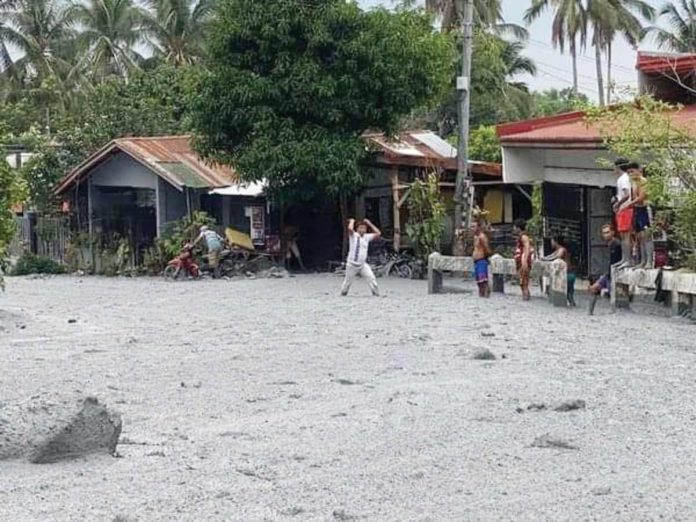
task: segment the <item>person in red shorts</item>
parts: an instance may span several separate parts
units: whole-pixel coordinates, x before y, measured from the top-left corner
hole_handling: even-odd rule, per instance
[[[627,266],[631,264],[631,237],[633,230],[633,220],[632,191],[632,184],[627,167],[630,163],[628,160],[622,159],[615,160],[615,173],[617,176],[617,193],[613,201],[613,209],[615,213],[616,225],[616,229],[621,238],[622,254],[621,266]]]

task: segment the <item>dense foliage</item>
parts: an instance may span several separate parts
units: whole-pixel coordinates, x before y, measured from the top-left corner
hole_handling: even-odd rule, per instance
[[[32,122],[27,103],[6,104],[4,111],[9,117],[5,120],[6,127],[12,134],[12,142],[23,145],[33,152],[33,156],[22,168],[20,173],[28,188],[28,207],[47,213],[56,206],[51,192],[56,183],[66,172],[113,139],[126,136],[148,136],[180,134],[187,130],[184,105],[185,91],[197,73],[197,69],[162,66],[151,72],[135,72],[127,82],[114,77],[95,87],[85,96],[81,105],[67,113],[55,113],[50,135],[43,131],[39,122]]]
[[[436,174],[430,173],[425,180],[418,179],[412,183],[409,190],[408,203],[409,215],[406,230],[417,257],[424,260],[433,252],[439,251],[444,227],[444,220],[446,213],[446,208],[441,196],[439,186],[439,180]]]
[[[269,180],[272,189],[282,187],[290,197],[310,197],[316,190],[332,194],[349,193],[363,181],[358,164],[366,152],[359,136],[368,129],[378,129],[390,133],[396,131],[402,117],[415,108],[437,102],[448,87],[452,77],[453,49],[450,38],[434,31],[430,17],[420,11],[408,10],[388,11],[384,9],[364,12],[355,4],[337,0],[319,0],[312,2],[301,0],[222,0],[211,36],[209,72],[204,76],[191,99],[193,124],[200,135],[197,146],[205,156],[233,164],[245,180]]]
[[[66,272],[66,267],[51,259],[38,256],[29,252],[27,252],[19,258],[12,271],[12,275],[18,276],[34,274],[61,274]]]

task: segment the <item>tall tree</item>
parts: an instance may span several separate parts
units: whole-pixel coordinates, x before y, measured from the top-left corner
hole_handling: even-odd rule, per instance
[[[9,4],[10,9],[2,14],[5,22],[0,28],[0,41],[17,49],[21,57],[9,65],[4,72],[24,84],[31,80],[36,80],[36,84],[49,77],[59,78],[71,68],[70,59],[74,50],[74,32],[71,11],[65,8],[56,0],[17,0]]]
[[[284,198],[309,197],[316,194],[347,195],[362,184],[364,172],[358,167],[366,152],[360,135],[370,128],[395,133],[403,117],[417,107],[436,103],[449,87],[454,56],[451,38],[434,30],[431,17],[419,11],[381,9],[364,12],[355,3],[342,0],[222,0],[211,36],[210,71],[196,87],[192,97],[192,121],[199,136],[197,147],[207,157],[234,165],[242,178],[248,180],[267,179],[272,189],[281,189]]]
[[[148,35],[148,40],[157,57],[161,58],[165,63],[176,66],[195,63],[203,57],[205,36],[211,19],[211,13],[216,4],[216,0],[146,0],[148,8],[144,13],[144,29]]]
[[[691,53],[696,53],[696,0],[675,0],[677,1],[665,3],[660,10],[660,15],[665,18],[670,29],[666,29],[654,26],[649,28],[648,32],[654,34],[657,41],[661,47],[669,49],[676,52]]]
[[[607,58],[607,71],[606,102],[610,103],[612,87],[611,81],[612,49],[614,41],[618,35],[622,35],[631,46],[636,48],[643,34],[643,25],[641,19],[650,20],[654,18],[655,11],[648,3],[641,0],[588,0],[587,7],[591,24],[593,28],[593,44],[595,51],[600,106],[605,104],[602,68],[602,52],[606,52]]]
[[[533,0],[530,8],[525,12],[525,23],[530,24],[541,16],[545,10],[551,9],[555,12],[552,25],[552,42],[554,46],[559,48],[563,54],[567,41],[572,60],[574,93],[578,94],[578,52],[586,45],[588,25],[588,14],[582,0]]]
[[[131,0],[87,0],[86,3],[76,4],[72,10],[73,19],[80,25],[78,44],[83,57],[81,63],[87,70],[87,74],[101,81],[112,75],[126,76],[128,72],[137,67],[142,58],[134,49],[141,40],[141,13]]]
[[[501,34],[509,34],[518,39],[526,39],[528,35],[527,31],[522,27],[516,24],[506,23],[503,16],[501,0],[474,0],[474,22],[477,26],[492,29]],[[425,0],[425,6],[427,10],[436,14],[440,18],[442,30],[447,32],[459,28],[463,13],[460,0]],[[405,5],[409,5],[414,2],[405,1]]]

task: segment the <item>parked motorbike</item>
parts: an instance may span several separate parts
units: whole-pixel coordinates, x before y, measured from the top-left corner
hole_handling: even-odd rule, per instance
[[[193,246],[191,243],[187,243],[178,255],[167,264],[163,273],[163,277],[168,280],[178,280],[181,276],[195,278],[199,277],[200,271],[198,266],[193,259]]]
[[[420,279],[424,278],[425,272],[425,266],[422,260],[418,259],[414,254],[407,250],[397,253],[392,251],[388,255],[388,260],[381,272],[388,277],[395,277],[409,279]]]

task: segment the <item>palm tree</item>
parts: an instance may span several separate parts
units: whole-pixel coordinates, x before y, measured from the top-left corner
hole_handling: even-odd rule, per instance
[[[676,52],[691,53],[696,53],[696,0],[678,0],[675,2],[668,2],[664,4],[660,11],[660,15],[666,18],[672,30],[666,30],[662,28],[653,26],[645,32],[654,33],[656,39],[660,46]]]
[[[527,24],[531,24],[535,20],[540,17],[547,8],[555,11],[552,27],[552,44],[564,52],[567,40],[572,59],[573,77],[573,92],[578,95],[578,51],[586,45],[588,24],[588,14],[582,0],[533,0],[530,8],[526,11],[524,19]]]
[[[143,40],[141,28],[141,13],[131,0],[89,0],[84,4],[77,4],[72,11],[73,18],[80,24],[80,33],[78,37],[78,43],[84,57],[81,65],[86,69],[87,74],[101,80],[111,75],[127,76],[128,72],[137,67],[143,59],[134,49],[138,42]]]
[[[643,34],[643,28],[641,17],[647,20],[652,20],[656,11],[647,3],[641,0],[588,0],[587,9],[593,29],[593,43],[595,50],[599,96],[600,104],[605,105],[604,86],[602,68],[602,52],[605,51],[607,55],[607,73],[606,102],[610,103],[612,86],[611,81],[612,47],[617,34],[621,34],[635,50]]]
[[[204,56],[203,45],[205,30],[208,24],[215,0],[147,0],[148,9],[144,14],[144,21],[143,26],[148,35],[149,42],[156,55],[161,58],[167,63],[177,66],[194,63]]]
[[[502,13],[502,4],[501,0],[474,0],[474,21],[478,26],[491,29],[500,34],[506,33],[512,35],[515,39],[523,40],[527,38],[528,34],[526,30],[518,25],[514,24],[505,23]],[[459,0],[425,0],[425,5],[426,9],[438,15],[441,19],[441,28],[445,31],[450,31],[458,28],[462,15],[460,11],[460,4]]]
[[[22,83],[33,80],[39,83],[48,77],[58,77],[68,72],[71,67],[70,60],[74,50],[75,34],[69,10],[62,8],[57,0],[18,0],[11,3],[11,8],[2,15],[5,22],[0,28],[0,39],[3,43],[3,47],[11,46],[17,49],[21,57],[9,64],[4,73]]]

